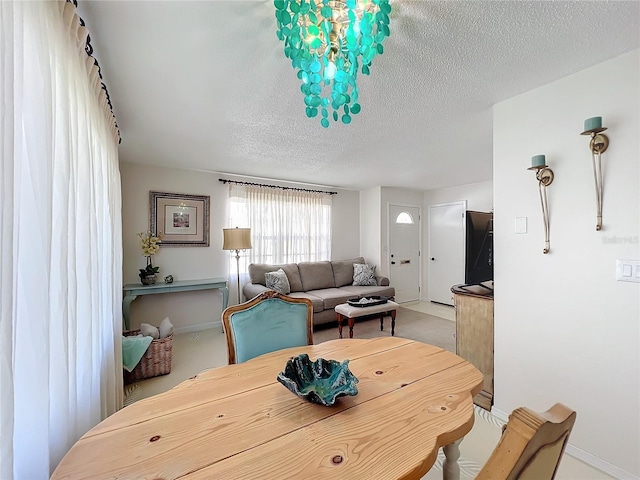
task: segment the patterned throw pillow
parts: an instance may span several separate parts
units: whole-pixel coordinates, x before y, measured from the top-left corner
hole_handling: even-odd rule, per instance
[[[354,270],[353,285],[356,286],[373,286],[377,285],[377,281],[375,277],[375,266],[367,264],[359,264],[353,263]]]
[[[290,285],[286,274],[282,268],[281,268],[276,271],[265,273],[265,283],[266,287],[277,291],[282,294],[289,294],[291,290],[290,289]]]

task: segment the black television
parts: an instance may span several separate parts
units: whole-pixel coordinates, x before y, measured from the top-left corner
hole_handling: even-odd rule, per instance
[[[473,211],[466,211],[465,271],[465,284],[470,285],[479,284],[483,282],[493,280],[493,213]]]

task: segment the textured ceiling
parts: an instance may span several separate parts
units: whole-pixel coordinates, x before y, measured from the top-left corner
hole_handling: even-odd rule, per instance
[[[391,35],[385,42],[385,54],[375,57],[370,76],[358,75],[362,112],[348,125],[333,122],[328,130],[306,117],[299,81],[276,36],[273,1],[79,1],[79,12],[88,25],[122,135],[120,161],[228,173],[338,187],[361,189],[379,186],[430,189],[490,180],[492,176],[492,105],[509,98],[634,49],[640,47],[640,2],[602,1],[391,1]]]

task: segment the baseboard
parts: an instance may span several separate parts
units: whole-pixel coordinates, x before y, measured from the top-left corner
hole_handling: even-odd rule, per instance
[[[566,448],[565,452],[575,458],[619,480],[639,480],[640,477],[634,475],[621,469],[620,468],[575,446],[569,443]]]
[[[508,421],[509,413],[506,413],[492,406],[491,410],[491,414],[495,416],[499,419],[506,423]]]
[[[176,334],[193,333],[208,329],[215,328],[222,329],[222,324],[221,320],[219,321],[209,322],[201,324],[194,325],[182,327],[178,327],[174,328],[174,333]]]
[[[620,480],[640,480],[640,477],[632,474],[612,464],[575,446],[570,443],[568,443],[565,450],[565,453],[580,461],[613,477]],[[507,423],[509,414],[493,407],[490,413]]]

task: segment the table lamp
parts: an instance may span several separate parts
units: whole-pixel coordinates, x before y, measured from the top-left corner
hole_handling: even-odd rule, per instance
[[[240,290],[239,261],[240,257],[239,252],[241,250],[252,249],[251,240],[251,228],[237,228],[231,228],[223,229],[223,250],[235,250],[236,253],[237,269],[238,304],[240,304]]]

